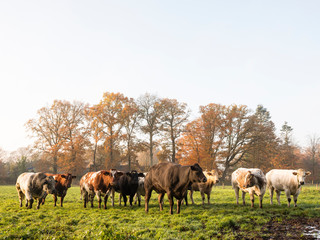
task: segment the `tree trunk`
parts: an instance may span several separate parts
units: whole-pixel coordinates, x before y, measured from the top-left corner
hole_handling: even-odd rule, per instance
[[[153,165],[153,137],[151,133],[150,136],[150,144],[149,148],[150,154],[150,167],[154,166]]]

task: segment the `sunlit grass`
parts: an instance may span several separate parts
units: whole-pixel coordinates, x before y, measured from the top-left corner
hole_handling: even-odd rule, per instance
[[[47,199],[45,205],[41,206],[40,210],[20,208],[17,193],[14,186],[0,186],[0,239],[27,239],[31,238],[40,239],[111,239],[198,239],[223,238],[228,239],[233,238],[240,234],[246,236],[259,236],[259,232],[262,226],[272,218],[281,221],[286,218],[309,217],[320,217],[319,192],[315,187],[309,186],[304,187],[298,199],[298,208],[288,208],[284,193],[281,197],[281,206],[275,204],[271,207],[268,192],[265,196],[263,209],[258,209],[258,199],[256,199],[254,210],[250,206],[249,196],[246,196],[247,206],[236,205],[233,189],[229,186],[225,187],[218,186],[213,188],[211,204],[202,206],[199,192],[194,193],[195,205],[183,206],[180,214],[169,215],[169,207],[166,197],[164,211],[160,212],[157,201],[157,194],[153,192],[148,215],[144,211],[144,200],[141,207],[119,206],[117,200],[114,208],[108,199],[108,209],[98,209],[96,200],[95,207],[84,209],[80,196],[79,187],[73,187],[69,190],[64,202],[64,207],[53,207],[53,201],[51,195]]]

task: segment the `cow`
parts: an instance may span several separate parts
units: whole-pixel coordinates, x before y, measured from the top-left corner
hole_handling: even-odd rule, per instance
[[[243,206],[244,204],[245,206],[245,194],[248,192],[250,196],[251,202],[251,206],[253,209],[254,205],[254,195],[260,196],[259,197],[259,207],[262,208],[262,204],[264,193],[265,195],[267,181],[265,176],[261,169],[254,168],[250,169],[244,168],[239,168],[233,172],[231,178],[232,186],[235,192],[237,206],[239,203],[239,189],[241,189],[242,193]]]
[[[94,172],[89,172],[87,173],[81,178],[80,183],[80,187],[81,193],[84,203],[84,207],[85,209],[88,202],[89,200],[91,203],[91,208],[93,208],[93,200],[95,195],[96,195],[98,200],[99,206],[100,209],[101,207],[101,201],[103,200],[100,198],[104,196],[104,209],[107,209],[107,201],[109,194],[110,196],[113,181],[113,177],[110,171],[104,170],[100,170],[102,171]]]
[[[305,181],[305,177],[311,174],[311,172],[307,171],[307,172],[303,169],[294,170],[274,169],[269,171],[266,175],[267,183],[267,188],[269,189],[270,193],[270,203],[273,204],[273,196],[274,190],[276,191],[278,204],[280,205],[280,191],[284,191],[286,195],[288,203],[288,207],[290,207],[290,204],[291,200],[290,196],[293,195],[294,201],[294,205],[296,208],[297,204],[297,199],[301,189],[301,186],[304,185]]]
[[[138,185],[137,192],[135,196],[135,201],[134,203],[136,204],[138,200],[138,205],[141,206],[141,196],[145,196],[144,182],[146,174],[147,173],[139,173],[138,176]]]
[[[119,179],[119,183],[120,193],[124,200],[124,204],[126,207],[127,199],[127,195],[131,196],[130,197],[129,202],[130,202],[130,206],[132,206],[133,198],[137,191],[138,187],[138,179],[139,173],[138,175],[137,171],[133,170],[134,171],[124,173]]]
[[[206,182],[207,180],[203,172],[201,167],[197,164],[190,166],[182,166],[182,165],[169,162],[164,163],[160,163],[152,166],[146,176],[144,184],[145,188],[145,212],[148,213],[148,205],[151,195],[153,189],[159,194],[158,199],[160,210],[161,212],[163,209],[163,198],[166,192],[168,197],[170,205],[170,214],[173,214],[173,198],[175,197],[177,200],[177,212],[179,215],[182,201],[185,196],[186,196],[188,188],[191,183],[198,182]]]
[[[119,194],[119,204],[121,207],[121,197],[119,181],[120,177],[124,174],[124,172],[116,170],[117,169],[110,169],[110,171],[113,177],[113,183],[111,192],[112,204],[113,208],[114,206],[114,200],[115,192],[118,192]]]
[[[42,172],[34,173],[29,172],[25,173],[22,173],[17,179],[16,184],[16,188],[18,192],[19,197],[20,207],[22,207],[22,203],[24,198],[26,198],[26,207],[30,209],[31,209],[35,198],[36,199],[38,200],[37,205],[37,209],[39,209],[43,199],[45,198],[47,194],[53,194],[56,192],[55,187],[55,183],[56,183],[53,177],[51,176],[47,176],[43,173]]]
[[[205,193],[207,196],[208,204],[210,204],[210,197],[213,185],[219,182],[219,178],[218,173],[216,170],[212,170],[210,171],[205,171],[203,172],[207,179],[207,182],[203,183],[192,183],[192,184],[189,189],[189,195],[193,205],[194,203],[193,196],[193,192],[196,191],[200,191],[200,192],[202,199],[202,203],[204,206],[205,198]]]
[[[63,201],[67,193],[68,188],[70,188],[72,183],[72,179],[77,177],[75,176],[71,176],[73,175],[69,173],[65,174],[56,174],[44,173],[48,176],[52,176],[56,181],[55,188],[57,193],[53,194],[54,202],[54,206],[56,206],[57,201],[57,197],[60,197],[60,206],[63,207]],[[46,199],[43,199],[43,205],[45,200]]]

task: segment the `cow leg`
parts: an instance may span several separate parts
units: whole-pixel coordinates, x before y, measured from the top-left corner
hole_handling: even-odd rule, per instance
[[[259,208],[262,208],[263,195],[260,195],[259,198]]]
[[[182,201],[182,199],[178,199],[177,202],[177,214],[181,213],[180,212],[181,205]]]
[[[60,206],[63,207],[63,202],[65,195],[62,195],[60,199]]]
[[[133,203],[133,199],[135,194],[131,194],[129,199],[130,203],[130,206],[134,205],[131,203]],[[140,200],[139,202],[139,207],[140,205]]]
[[[121,206],[121,202],[122,194],[120,192],[119,197],[119,206]]]
[[[299,194],[296,194],[293,196],[294,200],[294,206],[297,207],[297,199]]]
[[[280,203],[280,193],[282,193],[278,190],[276,190],[277,198],[278,205],[282,205]]]
[[[40,205],[42,201],[42,198],[39,198],[37,201],[37,209],[40,209]]]
[[[97,191],[96,194],[98,202],[98,207],[101,208],[101,203],[102,201],[101,196],[101,192],[99,191]]]
[[[124,193],[123,198],[124,202],[124,206],[126,206],[127,202],[127,197]]]
[[[150,189],[146,189],[145,192],[145,212],[148,213],[148,204],[151,197],[152,190]]]
[[[205,196],[204,192],[200,191],[201,196],[202,200],[202,205],[204,205],[205,200]]]
[[[207,193],[208,204],[210,204],[210,200],[211,190]]]
[[[32,198],[29,200],[28,201],[27,205],[29,203],[28,209],[29,208],[30,209],[32,209],[33,202],[34,202],[33,198]]]
[[[138,205],[140,208],[141,204],[141,194],[139,192],[138,199]]]
[[[188,194],[187,192],[186,192],[184,197],[186,206],[188,206],[188,196],[187,198]],[[183,203],[183,198],[182,200],[182,205]]]
[[[158,199],[160,211],[164,210],[163,209],[163,200],[165,193],[161,193],[158,195]]]
[[[115,191],[113,188],[111,191],[111,195],[112,207],[114,207],[114,197]]]
[[[173,195],[170,193],[172,192],[167,192],[167,194],[170,206],[170,214],[173,214],[173,204],[174,206]]]
[[[20,207],[22,207],[22,203],[25,197],[25,196],[22,191],[18,191],[19,199]]]
[[[91,208],[95,207],[93,205],[94,195],[95,197],[94,193],[90,194],[89,195],[89,196],[91,204]]]
[[[107,209],[107,202],[109,195],[107,192],[106,195],[104,197],[104,209]]]
[[[270,196],[270,204],[273,205],[273,200],[274,188],[272,187],[269,188]]]
[[[239,202],[239,187],[234,187],[235,194],[236,198],[236,203],[238,206]]]
[[[251,207],[252,209],[254,206],[254,193],[250,193]]]
[[[194,204],[193,195],[193,190],[191,190],[190,189],[189,194],[192,204]]]
[[[86,208],[86,205],[88,201],[88,192],[84,191],[83,194],[84,208]]]
[[[55,194],[53,194],[54,202],[54,207],[56,207],[57,197],[57,195]]]
[[[285,190],[285,192],[287,199],[288,203],[288,207],[290,207],[291,198],[290,191],[289,190]]]
[[[246,193],[242,191],[242,195],[243,205],[245,205],[245,195]]]

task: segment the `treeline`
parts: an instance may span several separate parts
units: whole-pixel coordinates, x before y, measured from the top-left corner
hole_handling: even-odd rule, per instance
[[[303,150],[292,142],[292,135],[293,129],[285,122],[278,137],[268,109],[259,104],[254,112],[244,105],[233,105],[227,106],[213,103],[199,107],[199,117],[190,121],[190,111],[186,103],[179,102],[175,99],[160,98],[155,95],[145,94],[136,99],[126,97],[120,93],[112,93],[106,92],[98,104],[91,105],[76,101],[72,103],[64,100],[55,100],[52,105],[39,109],[35,118],[31,119],[24,125],[34,140],[34,145],[9,155],[0,150],[0,183],[12,183],[21,172],[30,171],[41,171],[57,173],[68,172],[81,176],[86,172],[104,169],[116,168],[124,171],[134,169],[146,171],[155,163],[169,161],[185,164],[198,163],[205,169],[219,168],[222,180],[228,180],[231,171],[240,166],[260,168],[265,172],[273,168],[306,168],[312,172],[311,180],[319,182],[319,139],[315,137],[310,138],[310,145]]]

